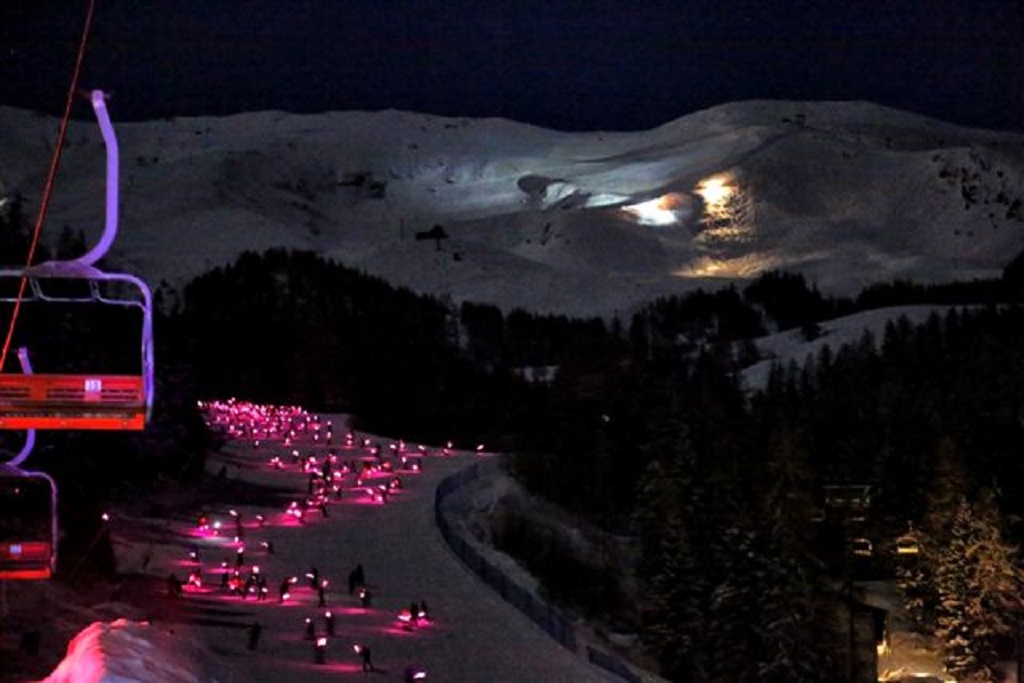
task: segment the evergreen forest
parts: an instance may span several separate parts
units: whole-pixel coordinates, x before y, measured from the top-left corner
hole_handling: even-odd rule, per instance
[[[940,636],[948,669],[965,680],[991,680],[996,662],[1012,656],[1019,605],[1024,506],[1024,258],[1017,256],[996,280],[924,286],[909,282],[879,283],[850,298],[827,298],[797,273],[769,272],[746,284],[652,301],[625,320],[575,319],[415,294],[308,252],[273,250],[243,255],[176,290],[159,291],[156,322],[157,402],[151,425],[141,434],[51,433],[42,438],[37,466],[52,473],[61,487],[67,564],[89,553],[88,572],[110,571],[111,556],[87,551],[103,502],[170,482],[187,484],[203,477],[203,455],[216,446],[197,413],[197,400],[232,397],[354,415],[354,428],[426,443],[483,443],[506,456],[507,468],[525,487],[612,536],[631,539],[637,549],[633,592],[621,587],[611,568],[560,562],[554,549],[532,565],[553,600],[636,631],[662,674],[673,681],[840,681],[845,653],[843,625],[833,614],[850,579],[896,579],[920,630]],[[131,366],[138,320],[123,312],[84,315],[57,307],[57,311],[26,311],[15,338],[55,371],[73,364]],[[773,369],[764,389],[748,391],[739,372],[759,357],[751,339],[775,330],[795,329],[814,340],[825,320],[863,310],[910,303],[939,306],[923,326],[894,318],[882,332]],[[870,490],[870,507],[856,520],[829,509],[829,491]],[[0,226],[0,253],[24,254],[24,221],[8,212]],[[69,232],[48,253],[73,256],[82,240]],[[850,554],[852,539],[871,541],[869,557]],[[61,340],[74,329],[76,358]],[[914,544],[910,560],[896,553],[898,544]]]

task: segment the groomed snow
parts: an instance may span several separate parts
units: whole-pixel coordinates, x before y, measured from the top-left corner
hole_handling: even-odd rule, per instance
[[[145,548],[147,572],[161,578],[172,572],[183,578],[195,567],[186,550],[194,543],[200,552],[204,579],[202,587],[185,587],[181,607],[199,614],[217,611],[217,622],[133,623],[92,624],[71,645],[67,658],[45,683],[199,682],[206,683],[310,683],[362,678],[359,660],[351,649],[355,643],[371,644],[375,666],[384,674],[379,680],[400,680],[406,666],[424,666],[430,680],[458,683],[542,681],[607,682],[621,680],[585,661],[583,653],[570,653],[495,593],[459,562],[442,540],[434,521],[434,489],[443,478],[489,455],[456,448],[446,455],[440,447],[425,447],[421,472],[402,471],[402,487],[384,504],[374,502],[349,479],[341,499],[329,502],[327,517],[314,508],[304,524],[285,514],[286,500],[278,507],[239,506],[203,511],[211,523],[222,522],[223,534],[201,533],[193,521],[201,511],[179,510],[182,518],[169,521],[174,537]],[[262,440],[258,448],[251,437],[234,439],[206,465],[212,474],[225,467],[225,488],[234,480],[287,487],[303,501],[309,477],[287,457],[293,449],[323,457],[328,446],[301,439],[284,448],[279,437]],[[219,587],[220,562],[234,560],[238,545],[232,537],[231,508],[244,519],[245,575],[256,565],[269,580],[270,593],[266,602],[230,594]],[[327,608],[335,615],[337,637],[328,639],[325,664],[313,663],[312,642],[303,638],[304,618],[314,618],[318,635],[323,635],[322,615]],[[346,591],[346,577],[356,563],[362,563],[374,599],[367,608]],[[338,449],[340,461],[370,459],[360,440],[368,437],[386,453],[397,453],[401,441],[360,434],[355,447]],[[396,616],[415,599],[430,605],[431,623],[403,630]],[[304,577],[314,566],[330,582],[323,608]],[[246,627],[256,620],[264,627],[257,650],[248,650]],[[278,583],[291,575],[299,579],[286,602],[278,600]],[[374,471],[363,484],[376,486],[389,476]],[[268,463],[274,455],[284,456],[285,465],[277,470]],[[323,416],[335,425],[344,425],[344,416]],[[420,455],[419,445],[403,444],[409,454]],[[275,549],[271,554],[260,545],[270,541]],[[259,513],[267,520],[261,527],[254,521]],[[212,664],[199,666],[209,654]]]
[[[202,644],[146,622],[135,622],[119,619],[108,623],[94,622],[80,632],[69,644],[66,658],[42,683],[189,683],[220,682],[230,680],[216,673],[213,658]]]

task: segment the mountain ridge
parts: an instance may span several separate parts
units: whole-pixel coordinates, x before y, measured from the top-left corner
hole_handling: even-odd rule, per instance
[[[844,295],[877,280],[905,279],[932,282],[995,276],[1024,245],[1024,135],[967,128],[865,102],[793,102],[756,100],[726,104],[684,116],[647,131],[565,133],[500,119],[451,118],[396,110],[310,114],[264,112],[115,124],[121,148],[121,230],[110,260],[171,292],[208,269],[230,263],[243,250],[308,249],[415,291],[513,308],[578,315],[622,315],[649,298],[739,282],[770,269],[799,271],[826,292]],[[93,238],[103,225],[103,149],[96,124],[82,120],[71,124],[47,225],[50,240],[66,225]],[[22,196],[27,216],[34,214],[58,121],[50,116],[0,107],[0,196]],[[435,240],[415,239],[438,225],[447,237]]]

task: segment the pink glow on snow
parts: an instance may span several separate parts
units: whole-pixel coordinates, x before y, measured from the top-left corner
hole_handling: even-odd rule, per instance
[[[232,400],[228,405],[222,402],[202,402],[208,425],[233,436],[240,454],[251,456],[248,471],[264,478],[282,477],[297,489],[296,498],[287,508],[261,518],[251,512],[234,509],[204,513],[196,525],[183,524],[179,528],[184,537],[199,540],[199,557],[208,561],[207,574],[183,581],[183,599],[198,597],[219,605],[247,605],[243,609],[269,614],[260,609],[286,608],[299,625],[310,610],[317,610],[316,627],[318,637],[323,631],[323,609],[317,605],[318,594],[305,582],[286,591],[283,602],[280,593],[280,569],[274,569],[265,601],[258,600],[259,584],[244,597],[236,591],[245,587],[247,576],[263,574],[255,564],[249,571],[237,571],[234,555],[229,549],[257,551],[257,557],[270,568],[277,567],[268,556],[266,542],[247,536],[248,547],[232,542],[239,525],[250,530],[267,526],[286,536],[307,525],[307,520],[321,518],[316,506],[338,504],[380,507],[392,495],[403,492],[406,484],[395,472],[408,476],[421,470],[424,457],[453,454],[451,441],[446,449],[429,450],[424,446],[373,439],[348,432],[341,447],[352,450],[340,460],[330,445],[333,434],[331,425],[309,417],[304,411],[261,406]],[[330,604],[333,618],[356,621],[337,627],[348,636],[424,638],[437,631],[429,621],[406,609],[396,618],[393,611],[358,604],[358,598],[331,595],[336,601],[354,603],[349,605]],[[323,639],[325,661],[318,664],[317,641],[304,637],[300,626],[285,633],[270,632],[272,638],[297,644],[306,661],[284,664],[291,669],[340,675],[362,672],[360,659],[341,640]],[[194,559],[174,561],[182,577],[203,566]],[[359,485],[343,487],[341,481],[354,482],[350,465],[354,456]],[[224,556],[226,550],[233,556],[218,566],[208,552]],[[273,534],[274,543],[289,548],[282,537]],[[229,576],[230,592],[221,586],[222,577]],[[282,444],[292,451],[292,461],[281,448]],[[333,495],[335,486],[344,493],[340,499]],[[321,579],[325,589],[329,579]]]
[[[332,655],[329,649],[326,654],[326,663],[322,664],[316,664],[311,661],[307,662],[294,662],[289,665],[289,669],[296,669],[302,671],[307,671],[311,674],[319,674],[324,672],[341,675],[346,674],[354,674],[362,672],[360,663],[342,662],[336,662],[331,660]],[[348,652],[338,652],[334,657],[352,657]]]
[[[120,619],[110,623],[95,622],[76,635],[69,644],[66,657],[43,683],[103,683],[117,681],[190,681],[207,680],[211,678],[207,671],[211,658],[198,643],[145,622],[132,622]]]

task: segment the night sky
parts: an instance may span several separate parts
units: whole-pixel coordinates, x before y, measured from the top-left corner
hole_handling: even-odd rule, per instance
[[[657,0],[450,0],[98,0],[81,87],[112,92],[111,112],[117,121],[273,109],[300,112],[391,108],[453,116],[498,116],[560,130],[636,130],[650,128],[715,104],[748,99],[867,100],[965,125],[1024,131],[1024,3],[1019,0],[822,0],[703,0],[696,2]],[[88,0],[0,0],[0,104],[61,112]]]

